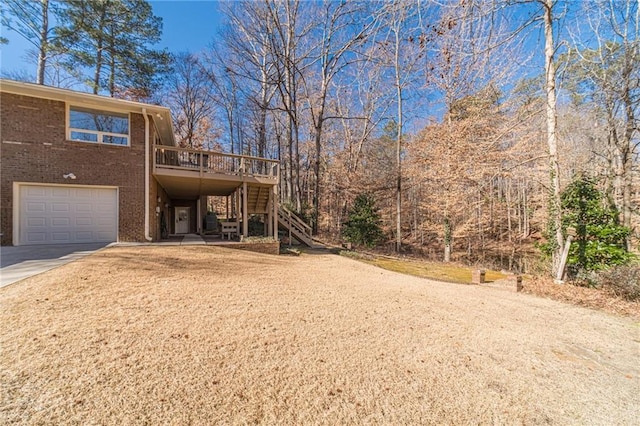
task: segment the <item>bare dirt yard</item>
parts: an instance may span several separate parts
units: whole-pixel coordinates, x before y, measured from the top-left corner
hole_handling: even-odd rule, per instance
[[[215,247],[114,247],[0,290],[0,424],[578,424],[637,425],[640,418],[640,324],[635,320],[528,295],[475,286],[441,283],[388,271],[332,254],[304,254],[299,257],[263,255]]]

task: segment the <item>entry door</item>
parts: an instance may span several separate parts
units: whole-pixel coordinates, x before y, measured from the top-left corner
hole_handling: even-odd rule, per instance
[[[190,207],[175,207],[175,230],[176,234],[185,234],[189,233],[190,227],[189,221],[190,213]]]

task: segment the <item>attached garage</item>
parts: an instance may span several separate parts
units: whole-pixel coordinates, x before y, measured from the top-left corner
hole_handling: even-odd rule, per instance
[[[112,187],[65,185],[51,185],[16,183],[14,200],[18,209],[13,214],[18,226],[17,240],[13,244],[22,245],[109,242],[117,241],[118,231],[118,189]]]

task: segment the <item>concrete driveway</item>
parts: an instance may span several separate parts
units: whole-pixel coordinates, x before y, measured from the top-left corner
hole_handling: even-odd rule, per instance
[[[88,244],[35,245],[31,246],[4,246],[0,247],[0,288],[29,277],[49,270],[65,264],[88,255],[107,246],[110,243],[92,243]]]

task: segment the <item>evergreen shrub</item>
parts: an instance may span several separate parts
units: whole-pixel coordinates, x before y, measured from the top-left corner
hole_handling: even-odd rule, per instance
[[[563,228],[566,236],[566,228],[571,227],[576,229],[576,237],[570,248],[567,265],[570,276],[584,275],[586,272],[603,270],[613,266],[627,264],[634,256],[626,250],[626,240],[630,234],[630,229],[619,224],[617,210],[607,202],[606,198],[597,187],[595,182],[591,177],[579,176],[571,182],[562,194]]]
[[[383,239],[384,235],[381,226],[381,220],[379,210],[376,206],[374,196],[368,193],[364,193],[357,196],[349,213],[348,220],[343,224],[342,233],[345,240],[357,245],[365,246],[370,248],[374,246]]]

